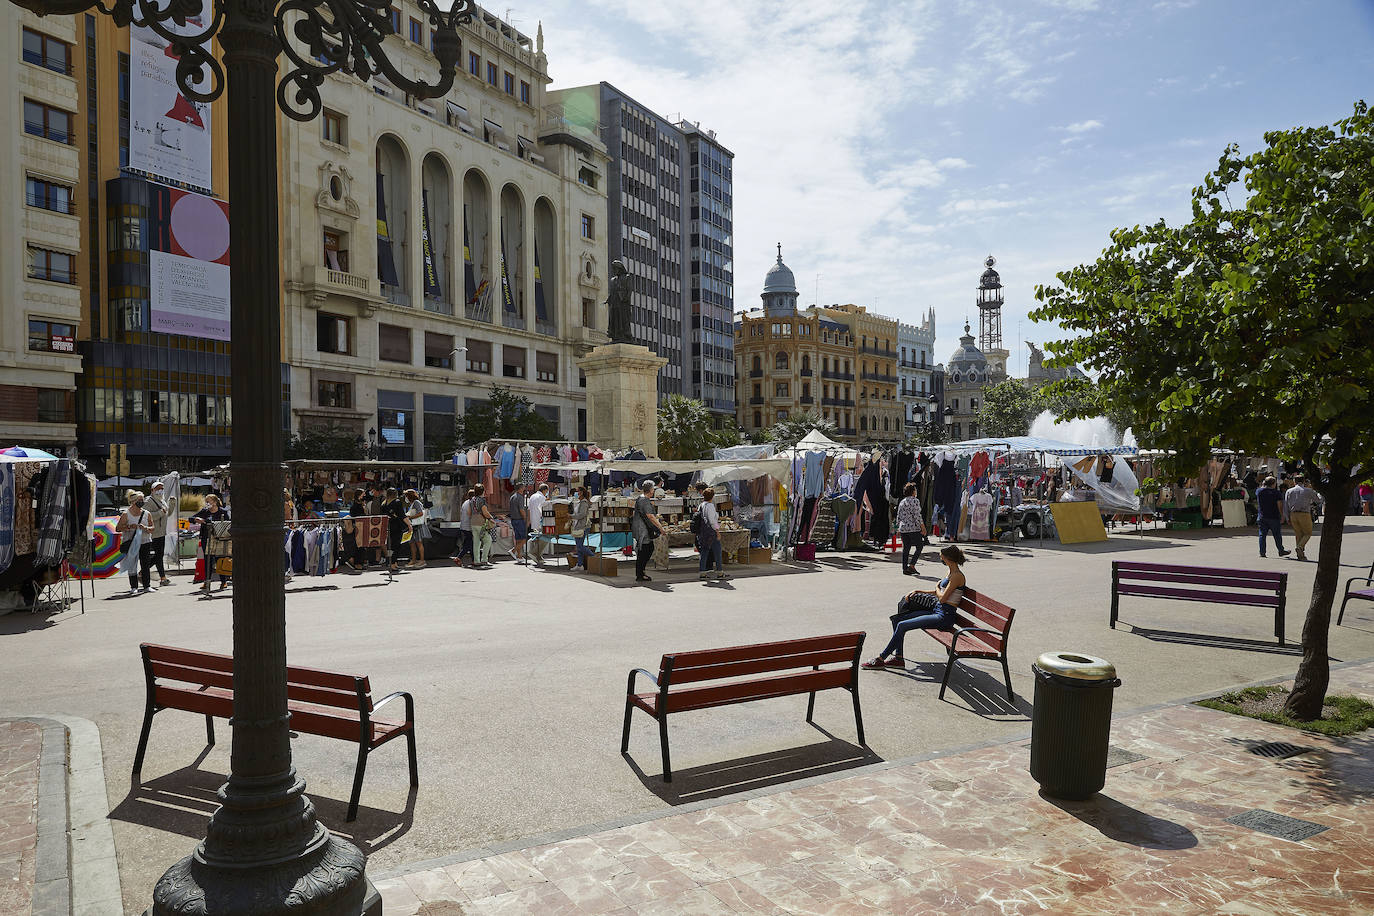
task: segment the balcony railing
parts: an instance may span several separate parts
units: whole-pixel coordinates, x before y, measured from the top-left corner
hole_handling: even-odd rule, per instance
[[[856,402],[852,399],[844,398],[822,398],[822,406],[854,407]]]
[[[801,404],[806,405],[813,405],[815,402],[815,398],[811,396],[803,396],[799,399]]]
[[[896,358],[896,352],[890,349],[881,349],[870,346],[861,346],[860,351],[865,354],[891,358]]]
[[[865,381],[870,381],[895,384],[898,380],[898,376],[869,372],[861,372],[861,378]]]
[[[813,377],[813,370],[809,369],[800,369],[800,377]]]
[[[842,372],[830,370],[823,370],[821,374],[823,378],[838,380],[852,381],[856,378],[852,372]]]
[[[749,404],[752,406],[759,406],[763,404],[765,399],[762,397],[751,397],[749,400]]]
[[[842,427],[837,429],[837,434],[844,437],[850,437],[852,438],[857,436],[857,431],[853,428]]]
[[[763,369],[752,369],[749,373],[749,378],[758,378],[762,377],[763,373]]]

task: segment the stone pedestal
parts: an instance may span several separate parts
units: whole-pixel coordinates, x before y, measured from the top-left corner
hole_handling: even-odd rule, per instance
[[[597,347],[577,362],[586,377],[588,438],[603,449],[640,448],[650,458],[657,458],[657,373],[668,362],[645,347],[631,344],[614,343]]]

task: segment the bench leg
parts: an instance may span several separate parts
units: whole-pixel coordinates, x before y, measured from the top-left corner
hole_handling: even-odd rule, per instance
[[[633,703],[627,699],[625,710],[622,734],[622,738],[621,751],[622,755],[627,754],[630,735],[631,719],[633,708]]]
[[[672,778],[670,761],[666,712],[659,717],[659,725],[664,781],[671,782]]]
[[[140,774],[150,734],[151,722],[156,710],[151,703],[146,706],[144,719],[132,771],[132,775],[136,777]]]
[[[369,748],[365,742],[360,742],[360,746],[353,787],[346,818],[346,822],[353,822],[356,818],[358,810],[362,785],[364,778]]]
[[[415,730],[413,722],[407,735],[408,749],[408,760],[410,775],[410,784],[412,788],[418,788],[419,784]]]
[[[1008,697],[1009,701],[1014,701],[1014,694],[1010,682],[1010,678],[1008,660],[1004,652],[1001,661],[1004,671],[1004,680],[1006,684]]]
[[[809,694],[806,719],[804,720],[809,723],[813,723],[814,707],[816,695],[814,691]]]
[[[1342,602],[1338,615],[1336,623],[1338,626],[1342,623],[1344,612],[1350,596],[1349,587],[1347,584],[1347,590]]]
[[[946,669],[937,698],[942,700],[956,662],[956,655],[951,651],[948,657]]]
[[[858,743],[861,746],[866,747],[858,688],[855,686],[851,691],[852,695],[854,710]]]
[[[205,718],[206,725],[207,743],[208,746],[214,746],[216,742],[213,723],[213,717],[207,714]]]

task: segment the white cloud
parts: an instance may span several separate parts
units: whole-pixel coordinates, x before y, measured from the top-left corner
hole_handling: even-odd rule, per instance
[[[1069,124],[1062,129],[1070,134],[1078,135],[1103,128],[1103,122],[1095,119],[1090,119]]]

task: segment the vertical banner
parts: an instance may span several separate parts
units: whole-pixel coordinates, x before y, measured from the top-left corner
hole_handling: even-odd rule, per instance
[[[510,286],[509,271],[507,266],[505,220],[503,215],[501,223],[501,249],[500,278],[504,312],[515,313],[516,309]]]
[[[135,27],[130,30],[129,104],[130,108],[129,168],[151,176],[209,191],[213,190],[211,119],[210,104],[189,101],[180,91],[176,82],[178,60],[167,41],[148,28]],[[189,19],[184,27],[169,21],[166,26],[181,34],[196,34],[204,27],[198,20]]]
[[[395,266],[386,213],[384,176],[380,170],[376,174],[377,216],[378,275],[381,283],[395,287],[400,287]]]
[[[534,243],[534,293],[536,318],[540,321],[548,321],[548,314],[540,263],[538,242],[536,237]]]
[[[472,257],[468,212],[468,204],[463,204],[463,252],[464,262],[465,302],[469,305],[475,305],[478,299],[477,285]]]
[[[424,293],[426,297],[437,300],[443,300],[440,282],[438,276],[432,247],[430,218],[427,200],[427,191],[422,190],[422,234],[421,238],[424,273]]]

